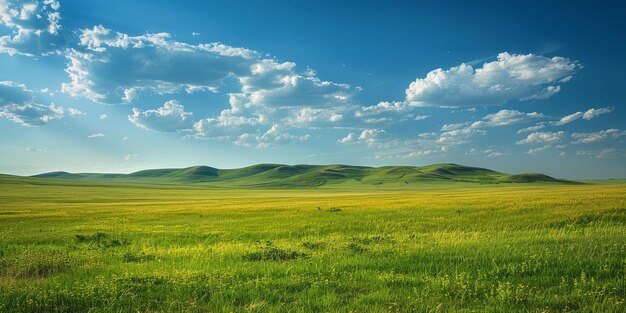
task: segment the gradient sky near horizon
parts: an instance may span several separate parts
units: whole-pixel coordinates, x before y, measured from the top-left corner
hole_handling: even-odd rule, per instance
[[[618,1],[578,2],[567,1],[406,1],[156,1],[0,0],[0,173],[25,175],[58,170],[74,172],[129,172],[142,169],[204,165],[226,169],[259,163],[385,165],[422,165],[447,162],[484,167],[511,173],[540,172],[559,177],[582,179],[626,178],[626,95],[624,91],[626,67],[626,5]]]

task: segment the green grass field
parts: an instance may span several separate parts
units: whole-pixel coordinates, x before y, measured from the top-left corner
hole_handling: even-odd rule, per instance
[[[240,189],[181,184],[161,185],[23,178],[0,175],[0,312],[118,312],[122,311],[245,312],[281,311],[286,312],[406,312],[484,311],[503,312],[621,312],[625,311],[626,217],[626,183],[620,181],[584,184],[431,184],[399,190],[375,188]]]

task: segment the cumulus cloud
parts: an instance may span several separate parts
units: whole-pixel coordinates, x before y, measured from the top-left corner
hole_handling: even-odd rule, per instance
[[[365,129],[358,133],[350,133],[337,141],[341,144],[356,143],[363,143],[370,147],[380,147],[383,145],[389,144],[390,139],[387,135],[386,130],[372,128],[370,129]]]
[[[133,36],[113,31],[102,26],[96,26],[91,29],[81,29],[80,44],[69,52],[67,56],[69,63],[66,69],[71,81],[62,86],[63,91],[73,96],[84,96],[95,102],[111,104],[131,102],[143,92],[150,92],[160,94],[170,94],[184,91],[190,93],[201,91],[217,91],[225,85],[225,80],[230,78],[238,80],[240,84],[240,92],[231,93],[229,103],[234,114],[244,109],[252,109],[266,113],[276,109],[297,107],[328,108],[344,106],[348,104],[354,92],[351,86],[319,79],[314,71],[296,72],[296,64],[292,62],[279,62],[275,60],[262,58],[256,51],[215,43],[194,45],[176,41],[168,33],[149,34]]]
[[[40,56],[60,52],[66,44],[67,36],[60,24],[61,19],[59,2],[54,0],[32,1],[10,0],[2,0],[0,3],[0,24],[3,24],[13,32],[9,35],[0,36],[0,52],[12,55]]]
[[[207,139],[229,139],[234,136],[238,136],[245,133],[254,133],[260,131],[263,125],[267,124],[263,116],[257,117],[250,117],[238,114],[234,114],[232,110],[223,110],[219,116],[202,119],[194,123],[194,136],[198,138]]]
[[[565,134],[564,130],[557,132],[534,132],[530,134],[524,139],[517,142],[517,144],[530,144],[553,143],[557,143],[561,141]]]
[[[282,123],[288,126],[301,127],[310,127],[333,126],[344,120],[343,109],[332,110],[307,107],[298,107],[287,109],[281,113],[267,114],[268,117],[278,117],[282,114],[285,116],[282,121]]]
[[[480,68],[475,69],[470,65],[464,64],[445,70],[440,68],[430,72],[423,78],[419,78],[410,84],[406,92],[406,99],[412,106],[463,106],[486,105],[500,105],[512,100],[546,99],[559,92],[561,84],[569,80],[581,66],[576,62],[562,57],[547,58],[539,55],[529,54],[510,54],[505,52],[499,54],[496,61],[486,63]]]
[[[440,144],[444,144],[448,146],[452,146],[457,145],[468,143],[470,138],[476,135],[482,135],[486,133],[486,131],[476,128],[470,126],[470,127],[461,128],[442,132],[436,140],[436,142]]]
[[[143,110],[135,107],[128,119],[139,127],[159,131],[168,132],[191,129],[195,138],[225,139],[251,146],[262,146],[274,143],[298,141],[303,138],[289,138],[282,129],[282,135],[270,140],[272,125],[280,125],[286,129],[332,127],[349,124],[357,119],[354,112],[358,107],[351,102],[356,89],[349,85],[327,81],[318,78],[313,70],[298,72],[294,62],[282,62],[264,58],[257,52],[216,43],[194,45],[175,41],[166,33],[131,36],[96,25],[91,29],[82,29],[80,35],[80,45],[71,50],[67,56],[70,61],[66,70],[71,80],[62,86],[63,91],[73,96],[82,96],[99,103],[130,103],[143,93],[169,94],[182,92],[217,91],[227,84],[237,80],[239,91],[228,93],[230,108],[224,109],[220,114],[192,122],[190,112],[184,112],[181,103],[170,103],[157,110]],[[256,144],[249,144],[249,140],[255,140]]]
[[[385,131],[380,129],[366,129],[361,132],[361,133],[358,138],[359,141],[369,143],[367,144],[372,144],[376,142],[376,141],[381,135],[385,133]]]
[[[238,136],[234,143],[243,146],[253,146],[257,148],[267,148],[279,144],[295,142],[302,142],[310,139],[310,135],[296,135],[286,132],[280,125],[272,125],[264,134],[257,134],[245,133]]]
[[[339,143],[344,144],[350,143],[355,141],[357,137],[356,137],[355,133],[349,133],[349,134],[342,138],[338,140]]]
[[[312,74],[298,74],[294,71],[295,63],[289,62],[281,63],[271,60],[260,60],[257,64],[253,65],[250,75],[241,77],[242,91],[238,96],[239,101],[245,99],[245,106],[286,107],[334,107],[348,104],[353,94],[351,86],[347,84],[342,84],[321,80],[315,76],[308,76]]]
[[[96,26],[91,29],[82,29],[79,44],[66,55],[69,61],[66,71],[72,81],[62,85],[62,90],[73,96],[83,96],[95,102],[111,104],[122,103],[130,103],[142,90],[162,94],[176,93],[183,90],[190,93],[200,90],[214,90],[222,85],[223,80],[229,77],[246,75],[258,54],[251,50],[232,47],[217,43],[193,45],[172,40],[171,35],[166,33],[150,34],[131,36],[108,29],[102,26]]]
[[[617,129],[609,129],[601,131],[588,133],[571,133],[571,137],[576,140],[571,143],[576,144],[582,144],[598,142],[603,141],[609,138],[618,138],[626,135],[626,131],[622,131]]]
[[[572,122],[581,119],[590,120],[601,115],[606,114],[612,112],[613,108],[611,107],[606,107],[604,108],[598,108],[600,109],[593,108],[583,112],[583,111],[576,112],[572,114],[565,116],[558,121],[553,124],[557,126],[561,126]]]
[[[193,112],[185,112],[184,108],[185,107],[175,100],[170,100],[161,107],[153,110],[144,110],[137,108],[132,108],[133,114],[128,116],[129,121],[130,121],[138,127],[148,130],[160,132],[174,132],[191,129],[193,126]]]
[[[32,127],[43,125],[50,121],[60,119],[67,115],[73,116],[76,115],[83,115],[84,113],[77,109],[73,108],[66,109],[55,104],[45,105],[35,102],[35,92],[29,89],[24,85],[9,81],[0,81],[0,116],[23,126]]]
[[[27,103],[23,104],[14,104],[3,106],[0,110],[0,117],[3,117],[20,125],[30,127],[43,125],[52,120],[61,119],[64,115],[64,109],[51,104],[49,106],[33,103]]]

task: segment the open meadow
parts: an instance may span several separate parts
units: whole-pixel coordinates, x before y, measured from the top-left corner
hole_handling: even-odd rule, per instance
[[[626,183],[620,181],[583,184],[445,184],[401,190],[312,188],[308,189],[228,189],[189,185],[163,185],[53,180],[0,176],[0,312],[117,312],[121,311],[246,312],[276,311],[389,312],[497,311],[566,312],[572,311],[623,312],[625,307],[626,217]]]

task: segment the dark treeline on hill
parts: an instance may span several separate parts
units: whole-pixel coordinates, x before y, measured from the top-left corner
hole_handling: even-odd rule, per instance
[[[342,165],[301,165],[260,164],[236,169],[219,169],[206,166],[196,166],[179,169],[150,169],[127,174],[84,173],[52,172],[31,176],[37,178],[46,178],[75,180],[134,182],[157,183],[169,183],[178,184],[183,183],[206,184],[236,187],[311,187],[327,185],[368,185],[372,186],[383,185],[408,185],[446,182],[491,184],[504,183],[575,183],[570,181],[560,180],[540,173],[532,173],[512,175],[487,169],[453,164],[437,164],[426,166],[393,166],[373,167]]]

